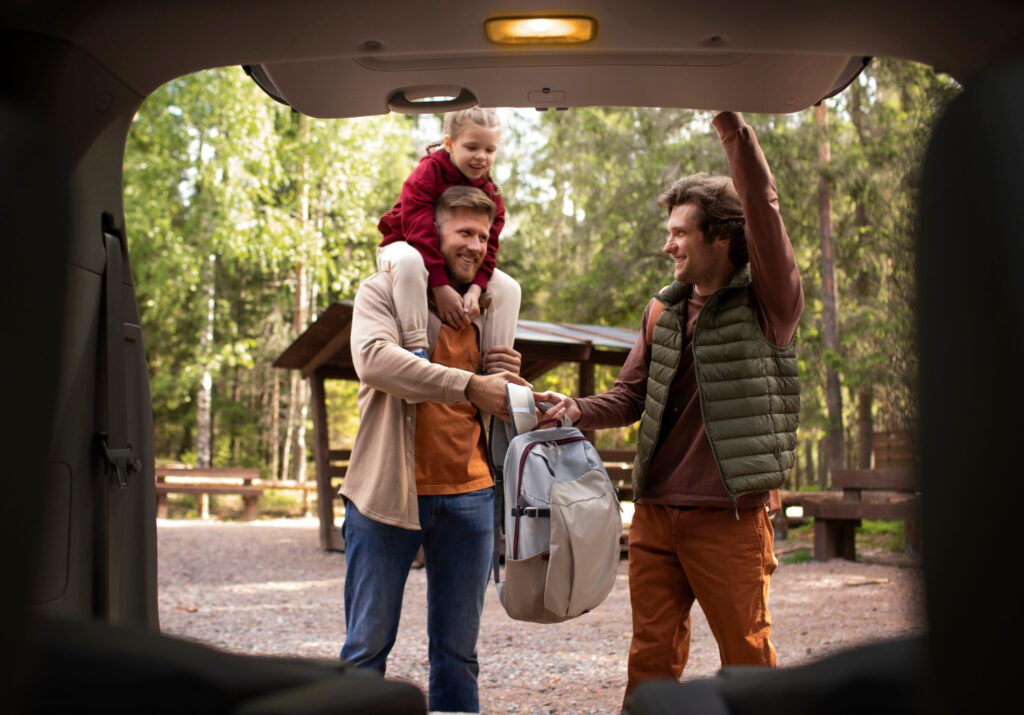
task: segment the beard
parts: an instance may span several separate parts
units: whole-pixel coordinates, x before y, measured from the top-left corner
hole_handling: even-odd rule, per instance
[[[453,285],[467,285],[473,281],[482,264],[483,258],[476,260],[471,264],[463,262],[457,255],[444,255],[446,272],[449,282]]]

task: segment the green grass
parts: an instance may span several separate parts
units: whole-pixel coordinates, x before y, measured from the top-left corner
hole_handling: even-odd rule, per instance
[[[303,512],[300,495],[293,491],[268,489],[264,491],[259,500],[259,518],[275,518],[303,516]]]
[[[784,564],[788,564],[805,563],[811,561],[812,557],[811,549],[807,547],[801,547],[788,554],[784,555],[780,561]]]
[[[304,516],[300,495],[294,491],[267,489],[259,499],[259,518],[268,519]],[[244,512],[244,499],[239,495],[210,495],[210,517],[221,520],[236,520],[241,518]],[[168,519],[200,519],[198,495],[170,493],[168,497]],[[310,497],[311,506],[315,506],[315,497]]]
[[[198,504],[198,499],[196,495],[178,494],[168,494],[168,508],[167,515],[169,519],[195,519],[199,518]]]
[[[905,527],[903,521],[864,520],[858,531],[858,536],[871,537],[885,549],[890,551],[901,552],[905,550]]]
[[[212,518],[223,520],[235,520],[240,519],[244,511],[244,501],[240,495],[223,494],[225,495],[209,495],[209,511]],[[200,519],[198,495],[170,493],[168,497],[168,519]]]

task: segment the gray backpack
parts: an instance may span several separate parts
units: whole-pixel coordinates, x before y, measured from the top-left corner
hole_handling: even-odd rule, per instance
[[[536,426],[531,390],[509,383],[509,403],[516,412],[511,426],[493,419],[491,439],[491,462],[495,480],[495,530],[494,575],[500,600],[510,618],[548,624],[571,619],[597,607],[606,597],[614,584],[620,556],[621,510],[614,488],[593,445],[573,426],[523,430],[517,435],[515,425]],[[505,580],[500,580],[500,534],[505,533]],[[502,460],[502,442],[507,439],[507,449]]]

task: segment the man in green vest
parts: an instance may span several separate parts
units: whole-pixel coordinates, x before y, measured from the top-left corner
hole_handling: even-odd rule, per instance
[[[633,478],[635,509],[629,533],[629,575],[633,624],[626,696],[641,682],[681,677],[689,654],[690,610],[696,598],[718,643],[722,665],[776,663],[767,604],[770,577],[777,565],[768,508],[770,490],[781,487],[793,467],[799,409],[799,387],[793,341],[803,306],[803,294],[793,251],[780,214],[775,184],[753,131],[736,112],[715,112],[713,123],[725,151],[733,178],[697,174],[681,179],[658,198],[668,213],[668,235],[663,251],[674,260],[674,282],[651,299],[643,314],[640,334],[611,391],[591,397],[570,398],[550,392],[535,397],[555,404],[544,417],[557,419],[565,414],[582,429],[616,428],[641,420]]]

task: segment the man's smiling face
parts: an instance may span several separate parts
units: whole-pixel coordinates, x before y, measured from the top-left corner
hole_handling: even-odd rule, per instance
[[[490,229],[490,221],[487,213],[461,206],[453,209],[443,217],[438,227],[440,238],[440,249],[446,263],[446,269],[449,279],[454,283],[467,284],[472,282],[486,254]]]
[[[686,203],[675,206],[671,211],[667,227],[668,236],[662,251],[674,259],[674,276],[677,281],[693,284],[700,295],[709,295],[728,281],[734,269],[728,259],[729,241],[724,239],[707,240],[698,222],[699,211],[693,203]]]

